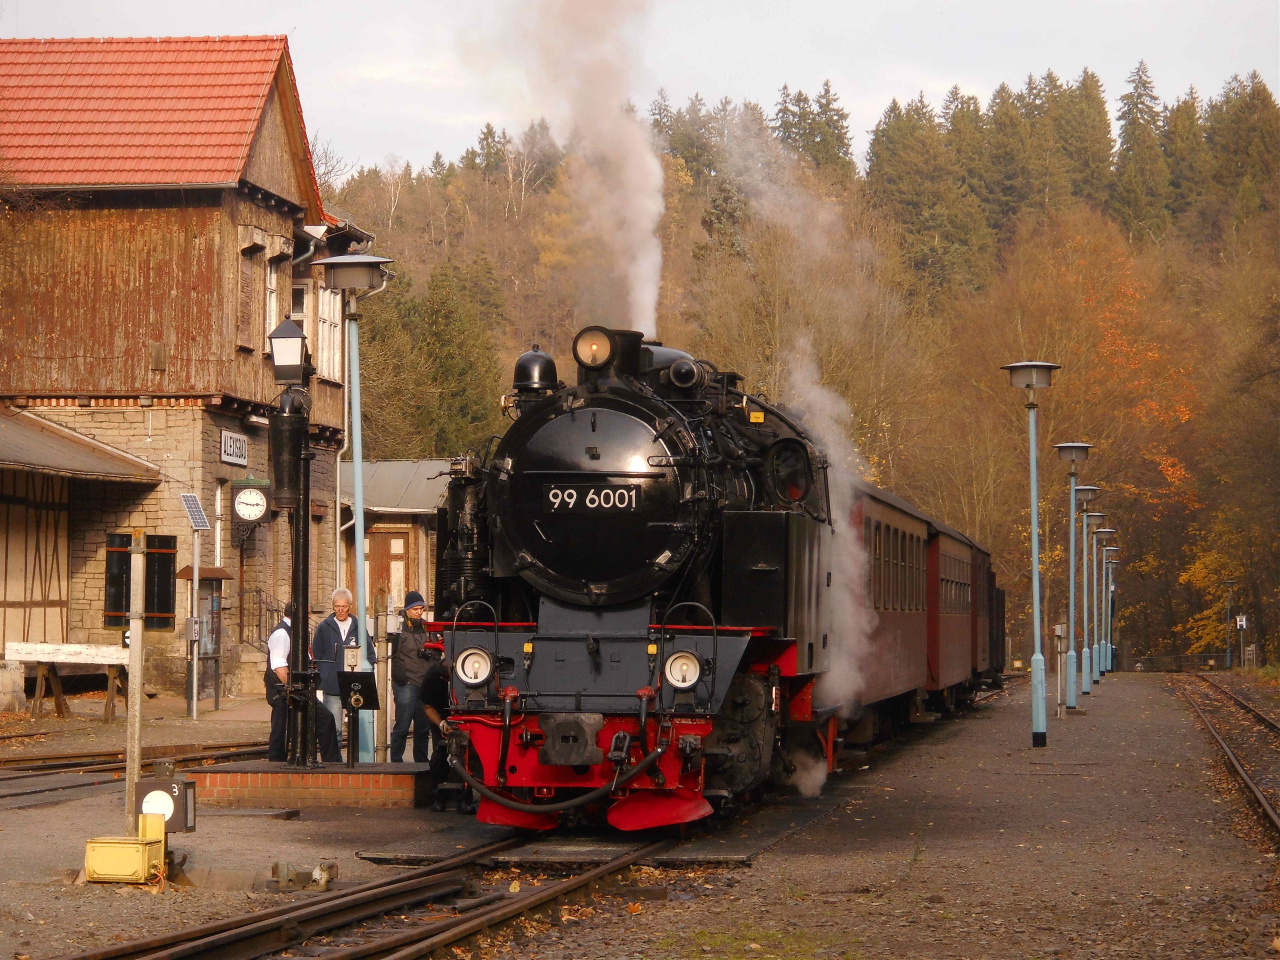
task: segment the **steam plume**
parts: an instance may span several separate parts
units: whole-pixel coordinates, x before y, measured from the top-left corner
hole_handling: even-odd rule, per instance
[[[629,108],[629,86],[632,57],[625,38],[626,28],[648,7],[647,0],[534,0],[526,6],[510,8],[523,27],[520,31],[532,101],[551,117],[556,127],[571,132],[574,146],[585,162],[584,175],[575,182],[593,229],[607,247],[627,284],[628,319],[631,327],[651,337],[656,333],[656,314],[663,252],[655,230],[663,212],[663,171],[646,124]]]

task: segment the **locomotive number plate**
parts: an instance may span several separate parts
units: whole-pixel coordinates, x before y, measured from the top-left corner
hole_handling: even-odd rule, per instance
[[[640,485],[635,484],[619,485],[544,485],[543,513],[590,512],[633,512],[639,509]]]

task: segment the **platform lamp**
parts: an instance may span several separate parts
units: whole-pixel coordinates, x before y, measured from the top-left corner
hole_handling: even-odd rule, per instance
[[[1089,601],[1087,515],[1088,505],[1102,492],[1100,487],[1092,485],[1076,485],[1077,508],[1082,517],[1081,560],[1080,582],[1082,594],[1081,599],[1081,615],[1082,635],[1080,669],[1081,695],[1090,695],[1092,688],[1092,660],[1089,639],[1090,635],[1089,626],[1090,606]]]
[[[274,507],[290,511],[292,544],[291,595],[294,613],[290,631],[291,637],[287,695],[288,715],[288,744],[287,761],[290,766],[307,767],[316,763],[315,706],[316,675],[309,657],[309,542],[310,462],[314,455],[309,448],[309,421],[310,399],[307,391],[312,373],[305,333],[292,319],[286,318],[269,336],[275,382],[285,388],[274,411],[269,415],[269,439]]]
[[[1075,543],[1077,488],[1077,463],[1087,460],[1093,445],[1081,441],[1055,444],[1059,459],[1070,462],[1069,541],[1069,586],[1068,651],[1066,657],[1066,710],[1075,710],[1077,706],[1077,658],[1075,642],[1076,636],[1076,572]]]
[[[1030,465],[1030,489],[1031,567],[1033,619],[1033,653],[1031,667],[1032,689],[1032,748],[1047,747],[1047,721],[1045,667],[1041,635],[1041,606],[1038,487],[1038,449],[1036,429],[1036,411],[1035,390],[1052,386],[1053,372],[1060,369],[1060,365],[1041,361],[1024,361],[1006,365],[1001,368],[1009,373],[1011,387],[1027,390],[1027,401]]]
[[[1097,615],[1095,623],[1095,658],[1094,665],[1095,681],[1099,681],[1105,677],[1105,657],[1104,634],[1105,625],[1104,608],[1105,573],[1099,552],[1118,532],[1115,528],[1106,527],[1095,529],[1094,536],[1095,540],[1093,557],[1095,582],[1097,589],[1095,604]]]
[[[1109,672],[1115,672],[1115,660],[1113,638],[1115,583],[1115,576],[1119,546],[1106,546],[1103,552],[1107,586],[1106,597],[1106,615],[1104,668]]]
[[[366,654],[369,649],[367,610],[368,587],[365,572],[365,537],[363,483],[362,413],[359,353],[359,321],[363,318],[358,309],[360,300],[384,290],[392,275],[384,268],[394,260],[388,258],[362,254],[347,254],[314,261],[313,265],[325,268],[325,288],[341,291],[348,336],[349,380],[352,463],[357,635],[360,661],[357,669],[366,670],[372,668]],[[361,761],[372,762],[375,742],[372,713],[361,712],[359,737]]]
[[[1089,591],[1084,607],[1084,628],[1089,632],[1085,640],[1085,654],[1089,654],[1089,684],[1093,685],[1103,679],[1098,669],[1098,596],[1098,561],[1097,550],[1091,549],[1097,545],[1091,537],[1091,528],[1095,531],[1101,526],[1107,515],[1099,511],[1090,511],[1084,514],[1084,588]]]
[[[1233,646],[1231,633],[1233,597],[1234,587],[1238,582],[1234,579],[1229,578],[1222,580],[1228,591],[1226,615],[1226,654],[1225,665],[1228,670],[1232,669],[1232,652]]]

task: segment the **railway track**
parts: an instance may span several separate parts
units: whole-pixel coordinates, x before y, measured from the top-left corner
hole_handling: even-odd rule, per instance
[[[484,861],[496,853],[532,842],[525,838],[513,838],[479,847],[395,878],[366,883],[351,889],[313,896],[296,903],[134,941],[125,942],[68,956],[64,960],[247,960],[302,955],[322,956],[327,960],[416,960],[556,900],[675,845],[674,839],[639,845],[606,863],[556,882],[524,888],[483,889],[475,874]]]
[[[1280,744],[1280,724],[1231,691],[1205,676],[1199,674],[1199,679],[1214,692],[1203,701],[1191,693],[1192,684],[1182,682],[1182,692],[1226,757],[1233,771],[1252,797],[1259,811],[1275,832],[1280,837],[1280,814],[1274,804],[1280,801],[1280,783],[1271,772],[1276,768]],[[1259,726],[1266,731],[1265,746],[1249,733],[1257,733]]]
[[[99,751],[79,754],[57,754],[11,758],[12,762],[0,765],[0,808],[30,805],[40,802],[56,802],[117,785],[123,785],[125,762],[121,751]],[[158,761],[171,761],[178,769],[265,756],[267,747],[266,741],[243,741],[234,743],[153,747],[143,752],[142,771],[149,774]]]

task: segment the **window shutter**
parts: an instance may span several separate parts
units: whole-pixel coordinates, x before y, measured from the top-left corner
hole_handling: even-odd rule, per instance
[[[254,346],[252,337],[254,314],[253,306],[254,298],[254,258],[250,255],[242,255],[240,263],[237,329],[237,347],[253,350]]]

